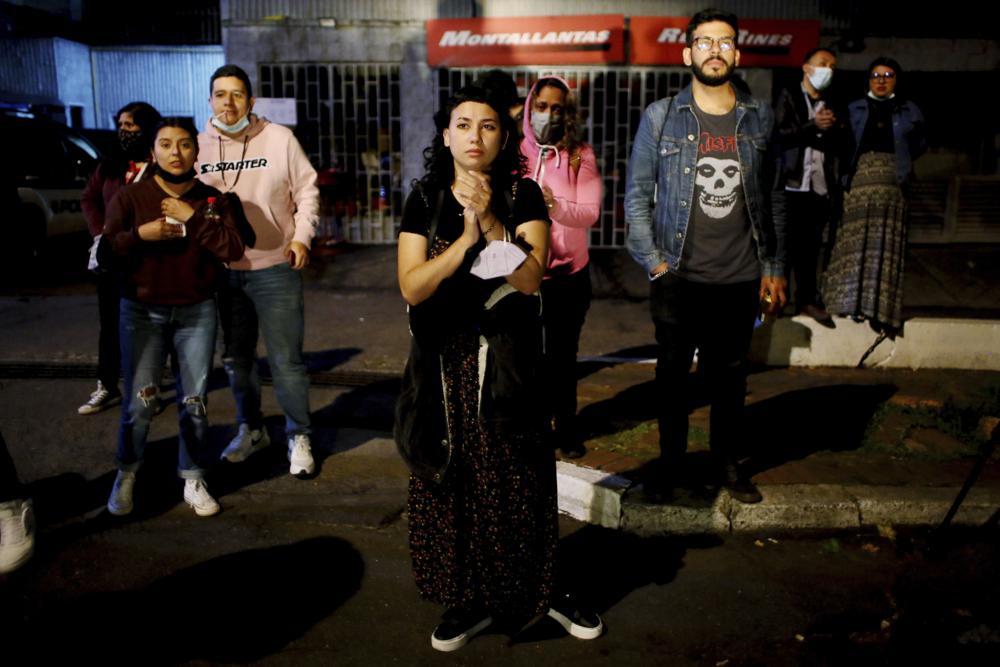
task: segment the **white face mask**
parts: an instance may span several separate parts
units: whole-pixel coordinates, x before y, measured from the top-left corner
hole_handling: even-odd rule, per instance
[[[532,111],[530,119],[530,124],[537,141],[546,144],[554,143],[561,139],[563,131],[563,120],[561,114],[552,115],[549,111],[544,112]]]
[[[833,75],[833,69],[829,67],[813,67],[813,71],[808,76],[809,82],[817,91],[821,91],[827,88],[831,83]]]
[[[213,116],[211,122],[213,126],[228,134],[237,134],[249,126],[249,114],[243,117],[235,123],[231,125],[226,124],[219,118],[225,114],[220,114],[220,116]]]

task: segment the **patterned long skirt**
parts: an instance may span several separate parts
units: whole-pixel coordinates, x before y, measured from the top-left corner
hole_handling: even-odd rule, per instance
[[[834,314],[869,318],[876,328],[899,329],[902,323],[903,271],[906,237],[906,204],[896,176],[895,156],[887,153],[865,153],[860,158],[850,191],[845,193],[843,217],[825,276],[823,295],[827,310]]]
[[[411,558],[417,586],[423,597],[449,607],[484,608],[497,617],[525,620],[548,609],[552,596],[558,532],[554,453],[537,432],[498,433],[482,428],[478,415],[478,335],[461,335],[446,344],[443,357],[447,408],[454,450],[444,481],[437,483],[411,476],[408,505]]]

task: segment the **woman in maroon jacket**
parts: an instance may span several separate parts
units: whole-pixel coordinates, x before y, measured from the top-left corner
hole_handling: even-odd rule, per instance
[[[161,120],[159,112],[146,102],[131,102],[118,111],[116,117],[120,150],[102,161],[89,180],[82,194],[81,205],[91,236],[98,237],[104,228],[106,211],[114,195],[126,185],[151,176],[150,151],[154,130]],[[80,415],[94,414],[118,404],[121,399],[118,384],[120,365],[118,329],[119,289],[114,272],[99,270],[96,276],[100,324],[97,387],[86,402],[77,409]]]
[[[217,323],[214,293],[222,263],[238,260],[245,250],[235,219],[242,213],[238,200],[198,181],[193,168],[198,152],[197,131],[189,119],[166,118],[155,131],[152,153],[155,171],[153,177],[123,188],[110,203],[103,232],[119,273],[121,290],[120,311],[121,354],[125,388],[117,455],[118,474],[107,505],[111,514],[124,515],[132,511],[135,474],[140,466],[151,420],[155,413],[167,345],[174,349],[179,368],[177,384],[179,431],[178,474],[186,480],[184,498],[199,516],[211,516],[221,508],[205,487],[201,462],[208,428],[206,405],[207,380],[211,369]]]

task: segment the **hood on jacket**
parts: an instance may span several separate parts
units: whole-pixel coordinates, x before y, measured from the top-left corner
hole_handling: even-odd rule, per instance
[[[230,137],[224,134],[212,124],[211,117],[206,121],[205,128],[205,132],[214,139],[220,139],[223,141],[230,141],[242,143],[244,139],[252,139],[261,133],[266,126],[270,124],[271,121],[252,112],[249,115],[250,123],[248,127],[239,135],[235,137]]]
[[[533,99],[537,89],[538,80],[532,86],[525,99],[522,122],[523,137],[522,148],[533,153],[538,151],[539,145],[535,137],[530,121]],[[571,87],[567,81],[561,77],[553,75],[548,75],[539,78],[539,81],[543,79],[554,79],[562,83],[567,89],[571,91]]]
[[[571,90],[568,82],[561,77],[553,75],[541,76],[532,86],[525,99],[522,122],[523,137],[521,147],[522,152],[526,155],[537,155],[538,158],[532,179],[538,181],[543,168],[544,160],[555,159],[557,170],[561,165],[563,149],[556,145],[549,145],[539,144],[534,134],[530,121],[533,99],[537,89],[538,82],[544,79],[554,79],[562,83],[567,89]]]

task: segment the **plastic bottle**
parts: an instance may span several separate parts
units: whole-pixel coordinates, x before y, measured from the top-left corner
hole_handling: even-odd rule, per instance
[[[206,224],[217,224],[221,222],[221,217],[216,206],[217,197],[208,197],[207,200],[206,206],[203,213],[203,217]]]

